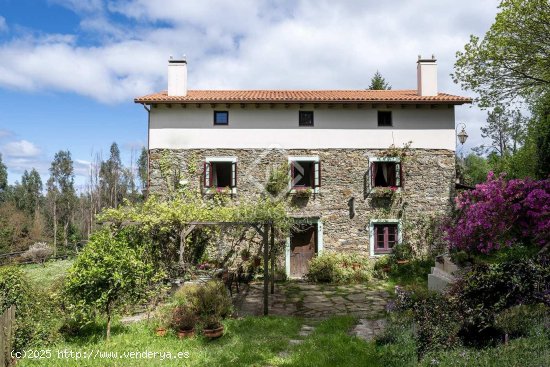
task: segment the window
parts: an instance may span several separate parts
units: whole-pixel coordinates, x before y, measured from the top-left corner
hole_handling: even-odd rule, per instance
[[[291,189],[294,190],[310,189],[317,190],[321,185],[321,168],[319,159],[317,157],[311,158],[298,157],[289,159],[291,182]]]
[[[371,187],[402,187],[402,164],[398,161],[372,161],[370,169],[371,173]]]
[[[214,111],[214,125],[228,125],[228,111]]]
[[[229,157],[231,158],[207,158],[204,163],[204,171],[203,176],[204,180],[203,184],[205,189],[219,191],[230,190],[232,194],[236,192],[237,180],[237,162],[236,158]]]
[[[381,127],[391,127],[392,125],[392,112],[390,111],[378,111],[378,126]]]
[[[313,111],[299,111],[299,126],[314,126],[314,116]]]
[[[384,254],[391,253],[394,247],[398,242],[398,223],[378,223],[373,225],[374,235],[374,254]]]

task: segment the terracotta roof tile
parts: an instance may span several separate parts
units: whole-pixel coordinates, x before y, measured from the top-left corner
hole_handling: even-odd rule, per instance
[[[166,91],[135,98],[135,103],[149,104],[154,103],[363,103],[384,102],[389,104],[396,103],[430,103],[455,104],[472,103],[471,98],[440,93],[436,96],[418,96],[416,90],[189,90],[187,96],[168,96]]]

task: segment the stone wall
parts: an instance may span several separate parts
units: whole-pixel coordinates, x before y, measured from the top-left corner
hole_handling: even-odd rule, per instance
[[[238,157],[238,176],[237,193],[232,200],[253,199],[263,192],[271,170],[281,164],[286,164],[288,156],[318,156],[321,162],[322,182],[319,193],[303,200],[291,195],[286,196],[290,214],[297,217],[319,217],[323,223],[324,249],[352,251],[368,254],[369,250],[369,224],[371,219],[401,219],[403,237],[421,252],[426,250],[426,242],[420,224],[426,222],[426,218],[437,217],[451,209],[451,199],[454,195],[455,161],[454,152],[449,150],[410,149],[402,162],[403,178],[403,187],[400,194],[389,204],[373,200],[365,181],[368,177],[369,157],[379,157],[382,150],[362,149],[293,150],[217,149],[213,150],[190,149],[186,150],[150,150],[150,193],[161,194],[167,190],[166,172],[179,175],[178,179],[194,190],[202,190],[203,161],[207,157]],[[350,215],[350,201],[353,197],[355,204],[355,216]],[[167,169],[168,160],[173,166]],[[173,177],[167,181],[174,183]]]

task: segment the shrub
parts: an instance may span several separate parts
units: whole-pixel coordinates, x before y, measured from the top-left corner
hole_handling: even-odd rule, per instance
[[[535,305],[520,305],[514,306],[503,311],[496,315],[495,320],[496,327],[506,334],[512,337],[521,336],[526,336],[539,325],[550,326],[550,325],[546,325],[550,320],[550,308],[542,304]]]
[[[27,259],[35,263],[44,265],[45,261],[53,254],[53,250],[47,243],[43,242],[37,242],[29,247],[29,249],[22,255],[24,259]]]
[[[489,253],[506,246],[510,246],[522,243],[531,243],[543,245],[550,241],[550,222],[547,217],[550,210],[550,179],[537,181],[528,179],[505,180],[504,174],[497,178],[490,172],[485,183],[477,185],[475,190],[465,191],[457,198],[458,214],[455,222],[449,224],[446,229],[446,239],[450,242],[450,247],[474,252]]]
[[[231,301],[224,284],[221,281],[211,280],[198,288],[196,293],[197,311],[204,328],[215,328],[219,326],[222,319],[230,315],[233,307]]]
[[[349,254],[329,252],[325,252],[310,261],[307,277],[310,281],[325,283],[344,283],[365,282],[372,279],[374,272],[374,261],[368,258],[368,256],[356,254]]]
[[[31,282],[29,282],[24,272],[15,267],[0,267],[0,303],[0,315],[6,309],[12,305],[16,306],[15,338],[14,347],[18,351],[30,345],[37,344],[46,344],[55,340],[58,336],[58,331],[59,327],[57,318],[55,316],[55,306],[49,297],[42,290],[34,288]]]
[[[177,331],[180,330],[193,330],[197,322],[198,318],[196,311],[191,305],[179,305],[174,308],[172,312],[171,326]]]
[[[521,304],[529,304],[544,303],[550,306],[550,267],[546,258],[541,256],[534,259],[522,259],[493,264],[477,264],[451,287],[450,295],[457,304],[464,318],[463,332],[464,338],[476,342],[483,342],[494,327],[496,314],[510,307]]]
[[[155,276],[151,265],[144,263],[141,259],[141,254],[130,248],[124,240],[113,235],[106,230],[95,233],[87,245],[75,261],[67,276],[65,291],[71,303],[71,308],[77,312],[98,311],[104,314],[107,319],[107,339],[110,335],[111,318],[117,307],[122,306],[129,302],[139,301],[147,295],[147,287],[151,286],[150,280]]]
[[[396,327],[403,327],[403,322],[412,317],[414,325],[417,348],[419,355],[421,356],[430,351],[455,347],[461,344],[459,333],[461,329],[461,318],[459,310],[453,302],[442,294],[437,293],[421,288],[416,288],[413,290],[397,288],[396,293],[397,297],[393,303],[389,305],[389,311],[397,311],[397,316],[390,314],[390,331]]]

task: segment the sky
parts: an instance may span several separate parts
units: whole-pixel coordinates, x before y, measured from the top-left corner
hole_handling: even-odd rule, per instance
[[[74,161],[77,185],[83,185],[92,160],[99,154],[107,158],[110,144],[117,141],[126,165],[138,155],[147,138],[147,113],[141,106],[133,103],[133,98],[166,89],[167,60],[171,56],[185,56],[188,62],[189,89],[366,89],[377,69],[395,89],[416,89],[416,61],[419,55],[437,57],[439,91],[459,95],[474,96],[453,83],[451,77],[456,52],[463,49],[471,34],[482,36],[494,21],[498,0],[393,0],[389,1],[371,0],[199,0],[0,0],[0,151],[7,166],[10,184],[19,179],[24,170],[37,169],[45,182],[49,176],[48,169],[55,152],[70,149]],[[463,152],[482,143],[479,128],[486,119],[486,112],[474,106],[461,106],[456,109],[456,123],[465,123],[469,137]]]

